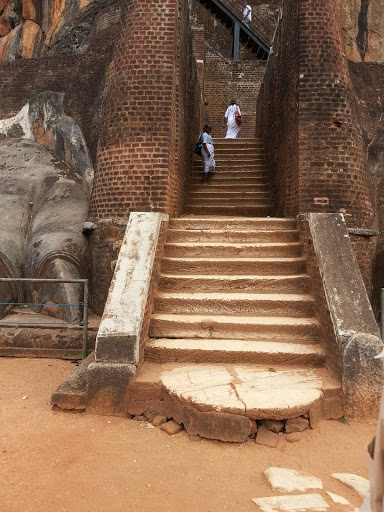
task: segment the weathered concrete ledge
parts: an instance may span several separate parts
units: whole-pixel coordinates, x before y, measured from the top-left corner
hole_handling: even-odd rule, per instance
[[[168,223],[168,215],[153,213],[131,213],[119,255],[96,341],[95,360],[88,369],[87,411],[102,414],[124,414],[126,410],[126,396],[128,384],[135,376],[142,359],[143,343],[147,333],[149,318],[152,308],[154,277],[157,272],[158,250],[162,251],[163,235]]]
[[[314,251],[323,285],[336,342],[334,349],[339,351],[342,360],[341,377],[347,415],[363,417],[377,414],[383,382],[382,361],[374,358],[382,351],[382,343],[379,332],[367,294],[358,264],[354,254],[348,231],[343,215],[338,213],[332,214],[322,214],[312,213],[305,216],[309,229]]]

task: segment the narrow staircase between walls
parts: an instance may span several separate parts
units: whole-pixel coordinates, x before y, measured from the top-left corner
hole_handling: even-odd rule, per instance
[[[171,219],[161,267],[161,273],[144,356],[144,363],[131,394],[130,407],[138,414],[138,407],[145,409],[152,408],[184,424],[189,433],[226,441],[243,441],[269,420],[279,420],[285,433],[316,425],[320,418],[338,417],[342,415],[342,396],[340,383],[329,375],[325,367],[325,353],[320,343],[320,326],[315,316],[315,304],[310,292],[310,282],[295,220],[271,217],[273,210],[270,187],[264,161],[262,142],[256,139],[224,140],[215,140],[215,155],[217,169],[208,184],[201,184],[201,162],[197,158],[193,164],[193,175],[184,216]]]

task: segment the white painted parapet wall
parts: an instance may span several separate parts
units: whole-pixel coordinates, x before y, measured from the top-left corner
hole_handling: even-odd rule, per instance
[[[165,243],[162,234],[168,223],[168,215],[152,212],[147,213],[133,212],[130,216],[114,273],[96,341],[95,360],[88,368],[88,394],[87,411],[105,414],[124,414],[124,405],[129,381],[135,377],[143,348],[142,343],[147,334],[143,331],[148,328],[148,316],[152,309],[148,302],[152,298],[153,273],[158,271],[155,267],[157,251],[163,249],[157,245]]]

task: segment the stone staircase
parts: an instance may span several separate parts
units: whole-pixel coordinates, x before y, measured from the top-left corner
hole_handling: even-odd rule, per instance
[[[190,432],[213,438],[234,441],[244,440],[251,420],[272,419],[285,420],[303,415],[314,424],[319,417],[341,416],[341,385],[329,376],[324,367],[325,354],[320,344],[320,326],[314,315],[315,304],[309,292],[309,279],[295,220],[268,217],[273,210],[260,142],[256,140],[224,141],[215,142],[217,170],[208,184],[201,185],[200,162],[194,163],[190,195],[185,208],[187,216],[171,219],[161,267],[161,274],[149,331],[149,339],[145,349],[145,361],[132,396],[150,388],[155,381],[162,383],[162,404],[166,414],[183,423]]]

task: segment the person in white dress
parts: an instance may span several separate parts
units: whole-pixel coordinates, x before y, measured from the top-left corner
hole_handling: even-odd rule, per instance
[[[236,122],[236,111],[241,117],[241,112],[239,106],[236,105],[235,99],[231,99],[230,104],[226,111],[225,115],[224,126],[227,122],[227,132],[225,138],[228,139],[228,138],[233,139],[237,138],[241,128],[241,125]]]
[[[243,22],[248,25],[251,23],[252,15],[252,7],[248,4],[245,2],[244,1],[243,18]]]
[[[201,138],[202,148],[201,152],[203,167],[203,183],[208,183],[209,173],[215,171],[216,164],[214,158],[214,149],[213,140],[210,134],[211,134],[212,127],[210,123],[207,123],[203,128],[203,132]]]

